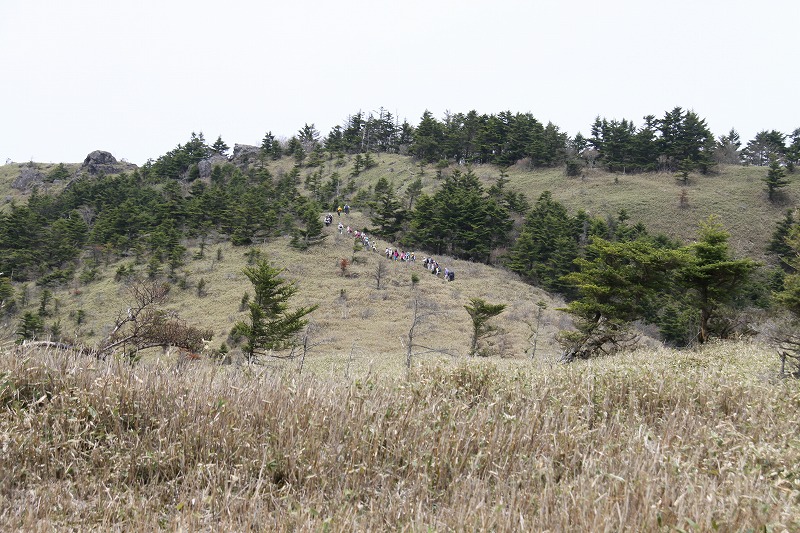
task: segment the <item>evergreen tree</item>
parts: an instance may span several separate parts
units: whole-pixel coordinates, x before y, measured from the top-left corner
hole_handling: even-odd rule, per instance
[[[412,210],[414,202],[420,195],[422,193],[423,185],[421,178],[417,177],[414,181],[407,186],[405,193],[405,197],[408,202],[407,208],[410,212]]]
[[[791,260],[794,255],[794,251],[788,240],[790,234],[796,223],[793,210],[788,210],[784,218],[778,222],[767,247],[766,251],[776,255],[780,262],[780,266],[787,271],[792,271]]]
[[[763,179],[767,190],[769,201],[774,202],[780,190],[789,184],[785,171],[776,157],[772,157],[767,175]]]
[[[305,153],[312,153],[320,144],[319,139],[320,135],[314,124],[305,124],[303,128],[298,131],[297,138],[301,145]]]
[[[711,218],[700,226],[699,239],[685,250],[686,262],[679,274],[680,282],[688,291],[687,295],[699,316],[699,328],[698,339],[701,344],[707,342],[712,334],[712,321],[724,307],[732,303],[745,287],[750,276],[758,264],[749,259],[736,260],[732,256],[728,243],[729,235],[715,219]]]
[[[270,131],[265,134],[260,149],[260,156],[264,159],[278,160],[283,154],[283,150],[280,143]]]
[[[64,163],[58,163],[47,175],[47,181],[52,182],[59,180],[64,180],[69,179],[70,173]]]
[[[741,156],[740,152],[741,144],[740,136],[736,130],[732,128],[728,134],[720,137],[716,144],[714,155],[715,159],[718,163],[729,164],[741,164]]]
[[[750,140],[742,152],[743,159],[748,164],[756,166],[766,166],[770,164],[772,159],[781,159],[785,152],[785,135],[775,130],[768,131],[764,130],[757,133],[754,138]]]
[[[369,204],[372,213],[370,219],[375,228],[372,230],[375,234],[393,241],[400,230],[405,216],[405,211],[396,196],[394,188],[383,176],[376,182],[373,201]]]
[[[44,332],[44,321],[40,315],[28,311],[24,313],[18,326],[16,331],[17,339],[17,344],[21,344],[23,341],[37,338]]]
[[[14,290],[10,280],[8,277],[0,276],[0,317],[4,314],[12,312],[16,306],[16,303],[14,299]]]
[[[223,141],[220,135],[211,147],[212,150],[218,154],[223,156],[227,155],[227,152],[229,149],[228,145]]]
[[[785,149],[785,158],[787,169],[790,173],[794,173],[796,167],[800,162],[800,128],[797,128],[790,134],[791,142]]]
[[[573,262],[578,256],[577,236],[574,232],[574,221],[567,213],[565,207],[553,199],[550,191],[544,191],[525,220],[521,233],[511,248],[506,261],[507,267],[531,282],[549,290],[564,292],[568,287],[561,279],[572,270]]]
[[[249,317],[247,321],[240,321],[235,324],[232,332],[245,338],[244,352],[248,361],[253,362],[273,351],[282,351],[297,346],[297,335],[307,323],[306,316],[315,310],[318,306],[301,307],[293,311],[289,310],[289,301],[298,290],[294,282],[288,282],[280,277],[282,270],[272,267],[267,261],[259,261],[254,267],[246,267],[243,271],[254,287],[254,296],[248,304]]]
[[[560,340],[564,347],[563,360],[568,362],[578,358],[586,358],[620,349],[636,337],[630,332],[630,324],[634,321],[651,317],[659,292],[668,286],[671,270],[682,263],[683,257],[675,251],[659,247],[648,239],[620,242],[612,242],[595,237],[586,249],[586,256],[575,261],[578,270],[567,275],[564,280],[576,290],[578,298],[570,302],[564,310],[573,316],[577,330],[570,332],[562,332]]]
[[[292,240],[292,245],[300,249],[306,249],[310,246],[316,244],[321,243],[325,236],[323,232],[324,225],[321,219],[321,208],[318,203],[312,200],[303,202],[299,207],[299,216],[301,228],[297,229]]]
[[[444,153],[444,129],[442,124],[434,118],[432,114],[426,110],[423,115],[419,124],[414,131],[413,142],[410,148],[411,153],[417,158],[428,163],[433,163],[441,159]]]
[[[409,243],[429,250],[437,254],[450,254],[460,258],[488,262],[493,249],[508,242],[508,234],[512,225],[507,210],[495,200],[487,195],[474,172],[470,169],[465,173],[455,170],[450,176],[446,177],[439,190],[432,196],[423,195],[418,199],[416,207],[411,215],[411,232],[407,239]]]
[[[507,305],[503,304],[490,304],[480,298],[470,298],[470,304],[464,306],[470,317],[472,322],[472,332],[469,356],[480,355],[489,355],[484,351],[479,351],[479,343],[497,332],[497,328],[489,324],[489,320],[495,317],[504,311]]]

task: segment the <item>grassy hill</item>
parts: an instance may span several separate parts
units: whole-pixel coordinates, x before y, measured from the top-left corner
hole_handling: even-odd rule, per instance
[[[530,170],[519,165],[507,169],[510,189],[522,193],[533,203],[545,191],[551,191],[553,198],[562,203],[573,213],[584,208],[591,216],[615,218],[621,209],[626,209],[632,224],[642,222],[651,233],[662,233],[689,243],[695,236],[700,222],[715,214],[731,235],[731,243],[738,254],[763,260],[765,247],[778,221],[783,218],[787,210],[797,206],[800,195],[800,181],[790,174],[790,185],[783,190],[779,201],[769,202],[762,179],[766,176],[767,168],[730,165],[720,165],[715,173],[706,175],[692,174],[688,186],[681,185],[671,173],[622,174],[587,168],[581,177],[567,177],[562,168]],[[384,175],[402,189],[420,174],[420,168],[405,157],[381,154],[377,159],[379,166],[366,172],[358,179],[365,184],[372,183]],[[488,187],[500,176],[499,168],[489,165],[474,166],[475,172]],[[436,188],[435,168],[427,166],[422,176],[427,192]],[[689,207],[681,207],[680,197],[685,189]]]
[[[448,282],[429,273],[422,265],[423,253],[417,252],[416,263],[389,261],[382,252],[393,243],[378,240],[378,252],[359,251],[354,254],[354,237],[338,234],[335,220],[322,244],[303,252],[290,247],[286,238],[251,248],[233,247],[227,243],[207,245],[203,259],[189,259],[178,275],[179,281],[173,289],[168,309],[176,312],[188,322],[215,331],[214,347],[218,347],[226,338],[235,322],[244,318],[239,306],[244,292],[252,293],[252,286],[242,272],[248,261],[246,254],[253,249],[275,266],[285,269],[284,277],[297,282],[299,292],[293,305],[319,304],[320,308],[311,315],[319,345],[313,357],[321,360],[318,369],[340,371],[348,364],[357,365],[359,371],[371,365],[387,366],[399,371],[404,363],[405,352],[404,343],[412,322],[414,299],[434,310],[435,314],[427,322],[417,340],[426,346],[452,354],[465,354],[469,347],[471,322],[464,307],[471,297],[481,297],[492,303],[506,303],[509,307],[497,320],[506,332],[495,339],[499,352],[506,356],[521,356],[530,346],[531,325],[535,325],[539,301],[546,303],[537,348],[539,357],[555,357],[558,348],[553,336],[565,325],[565,317],[554,309],[564,303],[537,288],[521,282],[516,275],[484,265],[437,256],[442,266],[456,271],[456,281]],[[125,260],[111,263],[103,268],[96,281],[86,284],[77,283],[54,292],[54,313],[47,323],[59,322],[66,337],[78,336],[90,344],[98,341],[107,334],[117,313],[128,308],[130,299],[125,282],[114,281],[114,273],[120,265],[132,265],[143,275],[147,265]],[[343,224],[358,228],[370,225],[362,213],[354,211],[341,217]],[[27,290],[30,309],[36,309],[42,289],[29,283]],[[387,268],[380,291],[374,275],[379,262]],[[207,295],[198,297],[196,287],[201,278],[205,281]],[[343,274],[340,267],[342,258],[352,261],[354,256],[354,261]],[[83,325],[75,324],[78,310],[85,312]],[[418,286],[412,287],[412,273],[419,277]],[[189,249],[189,257],[195,257],[200,248]],[[10,336],[13,324],[7,324],[6,335]]]
[[[413,319],[413,299],[437,306],[426,337],[416,339],[432,349],[458,355],[468,351],[470,324],[464,306],[472,296],[508,305],[508,309],[496,320],[505,332],[494,340],[497,351],[503,356],[522,357],[531,349],[539,301],[546,305],[537,339],[538,356],[554,358],[559,350],[554,335],[569,324],[567,317],[556,309],[564,303],[501,269],[447,258],[437,258],[441,264],[456,271],[456,282],[448,283],[427,273],[420,263],[426,252],[417,249],[417,264],[387,262],[382,253],[353,252],[353,239],[337,235],[335,220],[323,244],[302,253],[289,247],[287,237],[254,247],[261,257],[286,270],[285,277],[297,281],[300,291],[295,305],[317,304],[321,307],[311,316],[319,344],[314,353],[331,368],[387,364],[399,371],[404,359],[406,338]],[[561,169],[529,170],[519,165],[508,169],[509,187],[525,194],[533,203],[545,189],[574,212],[582,208],[594,216],[612,217],[625,208],[634,223],[642,221],[653,233],[662,232],[689,242],[695,234],[698,222],[716,214],[732,235],[731,241],[737,252],[761,259],[766,244],[776,224],[800,194],[798,182],[791,183],[778,204],[768,203],[761,180],[766,168],[722,166],[716,174],[691,177],[689,186],[680,186],[671,174],[613,174],[587,169],[582,177],[567,178]],[[197,259],[197,242],[189,242],[188,262],[180,269],[169,307],[189,323],[213,330],[215,348],[225,342],[232,325],[244,315],[239,311],[242,295],[253,291],[243,273],[249,248],[235,248],[224,242],[210,244],[203,259]],[[117,313],[127,308],[130,300],[124,282],[114,282],[114,272],[121,266],[131,266],[143,273],[146,266],[127,259],[113,261],[100,269],[97,279],[87,284],[76,281],[54,292],[55,302],[48,326],[57,325],[65,337],[79,336],[91,345],[106,335]],[[437,170],[400,155],[378,154],[376,167],[350,179],[351,160],[324,162],[324,176],[337,172],[353,182],[354,190],[370,188],[381,176],[390,179],[401,192],[418,176],[430,193],[438,186]],[[26,164],[0,166],[0,191],[18,201],[24,201],[26,192],[9,187]],[[370,227],[370,221],[358,207],[342,221],[356,230]],[[497,180],[500,170],[488,165],[473,168],[487,187]],[[25,287],[28,310],[36,310],[42,289],[31,283]],[[389,267],[383,290],[377,290],[374,276],[379,261]],[[292,161],[287,158],[269,164],[274,175],[291,169]],[[5,338],[13,338],[14,322],[1,324]],[[341,259],[355,260],[343,274],[339,267]],[[209,294],[199,297],[196,288],[202,279]],[[679,194],[687,190],[688,207],[679,206]],[[412,272],[421,278],[417,288],[411,287]],[[379,252],[396,243],[378,242]],[[39,165],[36,169],[46,174],[49,168]],[[83,324],[76,324],[80,312]],[[69,165],[73,173],[79,165]]]
[[[731,234],[731,243],[738,254],[764,260],[765,247],[778,221],[782,219],[788,209],[795,209],[800,198],[800,181],[789,175],[790,183],[782,192],[778,201],[769,203],[762,180],[766,175],[768,168],[731,165],[719,165],[714,173],[706,175],[692,174],[688,186],[680,185],[672,173],[624,174],[610,173],[595,169],[586,169],[581,177],[567,177],[562,169],[530,169],[521,164],[507,169],[510,189],[522,193],[533,203],[546,189],[573,213],[583,209],[593,216],[615,218],[621,209],[626,209],[632,224],[642,222],[653,233],[662,233],[689,243],[694,238],[699,223],[714,214]],[[349,177],[352,166],[352,156],[340,168],[334,160],[324,163],[324,177],[338,171],[346,183],[353,180],[355,189],[371,187],[381,177],[387,178],[402,192],[417,177],[421,177],[426,192],[433,192],[437,188],[436,168],[431,165],[421,166],[410,157],[393,154],[378,154],[374,157],[378,165],[354,178]],[[24,201],[31,191],[14,189],[11,184],[29,163],[0,166],[0,209],[11,200]],[[498,179],[501,171],[492,165],[479,165],[473,169],[487,187]],[[268,165],[273,173],[289,171],[294,163],[289,157]],[[56,165],[34,164],[37,170],[46,175]],[[685,190],[688,206],[681,206],[680,195]],[[64,184],[47,184],[48,190],[58,190]],[[80,168],[80,164],[69,164],[68,168],[74,173]],[[313,171],[305,168],[303,176]]]

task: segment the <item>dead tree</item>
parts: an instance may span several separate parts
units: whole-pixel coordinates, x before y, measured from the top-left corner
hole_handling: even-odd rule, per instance
[[[381,291],[382,287],[382,283],[385,279],[388,269],[386,265],[385,261],[379,258],[378,262],[375,269],[373,273],[373,277],[376,282],[376,289]]]
[[[146,283],[140,282],[132,285],[129,290],[132,301],[126,311],[122,311],[118,314],[111,332],[100,344],[96,351],[97,358],[104,358],[121,348],[128,357],[132,358],[140,351],[148,348],[159,347],[166,348],[172,346],[185,349],[195,353],[203,349],[207,339],[213,337],[213,332],[188,325],[174,313],[161,310],[160,306],[166,303],[169,291],[169,284],[153,282]]]
[[[435,322],[437,318],[443,318],[438,305],[434,302],[420,299],[416,294],[411,302],[412,314],[411,324],[405,339],[401,338],[400,340],[406,351],[405,365],[407,378],[409,378],[414,356],[429,353],[440,353],[453,356],[456,355],[444,349],[427,346],[421,343],[420,338],[437,329]],[[418,349],[422,350],[414,352]]]

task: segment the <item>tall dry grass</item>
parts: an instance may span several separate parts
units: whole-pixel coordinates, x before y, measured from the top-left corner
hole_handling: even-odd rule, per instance
[[[0,521],[7,530],[95,529],[268,530],[515,530],[550,531],[793,530],[800,528],[800,383],[774,380],[775,358],[762,346],[722,343],[698,352],[647,351],[567,366],[540,366],[504,361],[504,367],[472,361],[417,367],[409,381],[374,374],[357,380],[309,377],[252,367],[177,366],[168,360],[133,366],[78,357],[67,352],[4,349],[0,355]]]

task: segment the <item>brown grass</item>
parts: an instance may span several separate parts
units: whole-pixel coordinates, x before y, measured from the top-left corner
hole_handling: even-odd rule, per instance
[[[765,379],[775,368],[774,356],[763,347],[747,344],[719,344],[697,352],[647,351],[567,366],[533,367],[523,364],[440,363],[417,368],[408,382],[376,373],[357,380],[311,377],[252,367],[217,367],[201,364],[180,368],[164,360],[134,367],[82,358],[69,353],[3,349],[0,355],[0,440],[0,522],[6,530],[124,529],[237,530],[515,530],[548,531],[797,530],[800,526],[800,447],[797,431],[800,408],[800,383]]]

